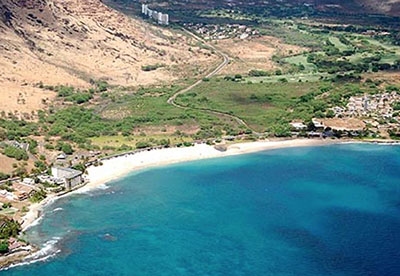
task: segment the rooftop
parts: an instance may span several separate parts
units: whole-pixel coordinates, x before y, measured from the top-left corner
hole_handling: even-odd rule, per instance
[[[68,176],[64,177],[67,179],[72,179],[81,175],[82,175],[82,172],[71,168],[55,167],[52,168],[55,169],[63,171],[68,173]]]

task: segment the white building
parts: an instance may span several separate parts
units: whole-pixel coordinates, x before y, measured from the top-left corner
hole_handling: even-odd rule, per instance
[[[169,16],[168,14],[164,14],[160,12],[153,10],[150,9],[147,4],[142,4],[142,14],[146,15],[150,18],[154,19],[158,24],[163,25],[168,25],[169,23]]]
[[[298,131],[307,129],[307,125],[306,125],[301,122],[291,122],[290,124],[295,130],[299,130]]]
[[[52,167],[52,175],[54,178],[63,180],[66,189],[69,190],[83,183],[82,172],[80,171],[69,168],[56,167]]]

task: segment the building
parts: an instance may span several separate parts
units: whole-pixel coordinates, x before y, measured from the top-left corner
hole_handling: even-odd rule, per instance
[[[322,121],[318,121],[317,119],[313,118],[312,120],[313,126],[314,124],[315,129],[323,130],[325,127]]]
[[[301,122],[291,122],[290,124],[292,128],[293,128],[297,131],[305,130],[307,129],[307,125],[306,125]]]
[[[163,25],[168,25],[169,23],[169,16],[168,14],[164,14],[161,12],[160,12],[153,10],[150,9],[147,4],[142,4],[142,14],[146,15],[156,21],[158,24]]]
[[[57,155],[57,160],[66,160],[67,159],[67,155],[65,153],[61,153]]]
[[[32,196],[35,191],[35,189],[30,185],[29,185],[24,182],[14,182],[12,185],[13,190],[14,188],[13,196],[15,200],[17,200],[21,201],[27,199]]]
[[[31,178],[24,178],[22,182],[23,184],[31,186],[35,184],[35,180]]]
[[[69,190],[83,183],[83,179],[82,174],[84,174],[80,171],[69,168],[56,167],[52,167],[52,175],[54,178],[63,180],[64,185],[67,190]]]

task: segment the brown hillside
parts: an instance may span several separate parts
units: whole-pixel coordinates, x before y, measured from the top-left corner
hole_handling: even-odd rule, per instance
[[[0,0],[0,110],[8,112],[30,112],[41,107],[44,98],[52,98],[53,94],[36,88],[36,84],[40,82],[53,85],[62,84],[69,84],[86,87],[90,79],[104,79],[113,84],[134,85],[155,83],[161,81],[169,81],[179,77],[188,72],[199,70],[217,59],[206,50],[195,47],[189,48],[194,42],[182,35],[128,17],[107,7],[98,0]],[[162,68],[149,72],[143,72],[142,65],[164,64]]]

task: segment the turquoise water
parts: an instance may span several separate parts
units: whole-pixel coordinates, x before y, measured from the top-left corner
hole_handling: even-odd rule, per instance
[[[400,274],[400,147],[392,146],[350,144],[321,147],[281,149],[253,154],[174,165],[137,172],[123,179],[109,184],[107,189],[61,199],[49,207],[42,222],[29,231],[30,239],[41,244],[47,243],[48,253],[59,252],[46,260],[4,271],[0,275],[396,275]]]

